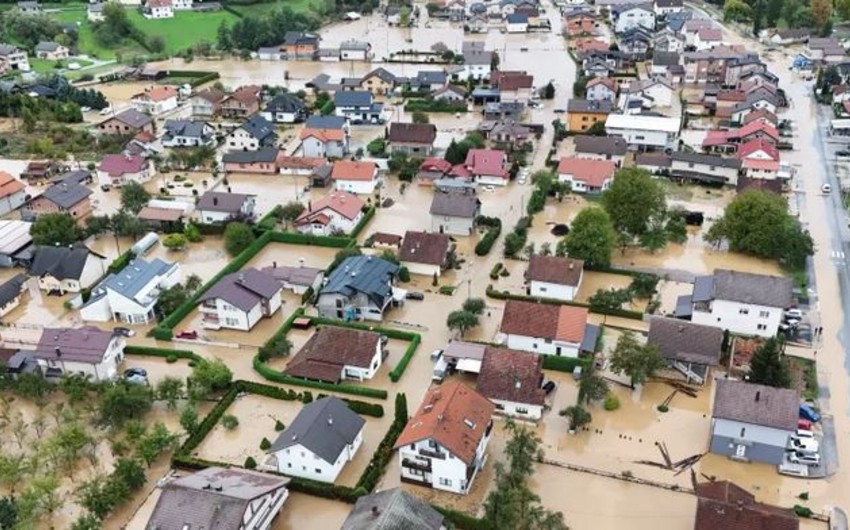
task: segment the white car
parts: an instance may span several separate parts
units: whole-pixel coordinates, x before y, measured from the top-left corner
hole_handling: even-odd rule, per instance
[[[788,460],[793,463],[804,464],[810,465],[814,467],[818,467],[820,462],[820,454],[802,454],[795,452],[791,452],[788,457]]]
[[[814,439],[814,435],[813,431],[804,429],[797,429],[796,434],[796,438],[801,439]]]
[[[827,194],[831,192],[831,185],[829,184],[823,184],[821,188],[822,192],[825,194]]]
[[[784,313],[785,318],[790,319],[794,319],[801,320],[803,316],[802,310],[795,308],[792,309],[787,309]]]
[[[797,438],[791,437],[791,446],[795,452],[802,454],[817,454],[819,450],[819,444],[816,439],[804,438]]]

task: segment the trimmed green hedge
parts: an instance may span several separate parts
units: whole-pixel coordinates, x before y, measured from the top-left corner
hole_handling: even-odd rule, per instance
[[[280,243],[295,244],[336,248],[346,248],[357,244],[353,239],[348,237],[326,236],[319,236],[290,232],[282,232],[276,231],[274,232],[269,232],[270,236],[270,241]]]
[[[374,490],[384,473],[387,466],[393,457],[395,443],[406,425],[406,418],[401,418],[396,415],[392,423],[384,437],[374,452],[369,464],[359,479],[355,487],[355,491],[361,489],[370,492]]]
[[[468,108],[465,102],[461,103],[453,103],[440,100],[424,99],[409,100],[404,108],[406,112],[414,112],[419,111],[424,112],[447,113],[454,113],[459,112],[464,113],[468,112]]]
[[[198,71],[186,70],[169,70],[167,77],[193,78],[189,83],[192,87],[196,87],[208,82],[214,81],[220,78],[220,74],[216,72]]]
[[[476,245],[474,249],[475,254],[479,256],[484,256],[488,254],[492,248],[501,233],[502,225],[500,218],[480,216],[476,220],[476,224],[480,225],[487,226],[488,230],[482,238]]]
[[[204,223],[193,222],[192,224],[197,227],[199,232],[203,235],[223,235],[226,228],[226,224],[222,223],[218,224]]]
[[[577,366],[581,366],[583,371],[586,372],[589,368],[592,362],[592,358],[590,357],[583,358],[563,357],[548,355],[543,355],[543,368],[549,370],[559,371],[568,373],[572,373]]]
[[[569,301],[539,297],[517,294],[495,289],[492,285],[488,285],[486,291],[486,295],[492,298],[504,300],[516,300],[553,305],[566,305],[570,306],[590,308],[589,304],[581,302]],[[593,313],[626,318],[637,320],[643,320],[643,312],[620,309],[605,309],[603,310],[594,310]]]
[[[296,393],[294,390],[289,390],[274,386],[248,381],[240,380],[236,384],[240,385],[241,389],[250,393],[287,401],[295,401],[301,399],[301,394]],[[379,418],[383,417],[384,412],[383,405],[342,398],[351,410],[359,414]]]
[[[362,231],[368,224],[374,216],[376,212],[375,206],[369,206],[364,209],[364,216],[358,223],[352,231],[350,235],[351,238],[356,239]]]
[[[253,369],[267,380],[283,384],[330,391],[380,399],[386,399],[388,395],[386,390],[352,385],[340,384],[336,384],[306,379],[297,378],[278,371],[271,368],[264,362],[260,358],[258,354],[253,359]]]
[[[124,348],[124,353],[128,355],[149,356],[153,356],[167,359],[173,357],[180,359],[192,360],[198,362],[206,361],[200,356],[189,350],[184,350],[149,347],[129,345]]]
[[[282,209],[282,205],[277,205],[257,221],[256,228],[259,232],[274,230],[280,217],[281,217],[280,213]]]
[[[117,273],[124,269],[129,263],[131,261],[136,257],[132,250],[128,250],[116,258],[109,266],[107,270],[108,273]]]
[[[302,304],[306,304],[312,300],[315,294],[315,292],[312,286],[311,286],[307,288],[307,290],[302,294],[301,298],[301,302]]]
[[[396,382],[401,378],[413,356],[421,341],[421,336],[418,334],[414,334],[414,336],[407,348],[402,358],[389,374],[389,376],[392,382]]]

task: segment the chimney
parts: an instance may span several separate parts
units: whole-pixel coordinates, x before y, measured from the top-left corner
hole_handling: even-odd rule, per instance
[[[244,282],[245,277],[243,272],[240,272],[237,278],[237,281],[240,283]]]
[[[273,261],[273,268],[275,268],[276,270],[277,266],[277,262],[275,261]]]
[[[574,262],[571,260],[569,263],[569,270],[573,270],[574,268]]]
[[[61,352],[62,354],[60,347],[56,346],[54,349],[55,353],[57,357],[61,357]]]
[[[334,418],[330,417],[329,416],[327,422],[329,423],[327,424],[332,426],[333,424],[333,419]]]
[[[371,513],[373,517],[377,517],[380,515],[380,511],[378,507],[376,506],[372,506],[371,509]]]
[[[755,402],[759,402],[760,400],[760,391],[757,391],[755,395]]]

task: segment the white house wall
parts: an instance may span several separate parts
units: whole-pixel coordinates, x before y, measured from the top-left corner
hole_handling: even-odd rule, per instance
[[[520,335],[507,334],[507,344],[508,348],[513,349],[548,355],[556,355],[566,357],[577,357],[579,352],[580,344],[558,341],[547,341],[546,339],[529,337]]]
[[[530,282],[530,294],[533,296],[569,301],[573,301],[578,291],[578,287],[534,280]],[[581,280],[578,281],[580,286]]]
[[[721,300],[715,300],[711,302],[711,308],[709,312],[693,310],[692,322],[726,329],[733,333],[749,336],[756,335],[769,338],[775,336],[782,319],[784,308],[780,308]]]

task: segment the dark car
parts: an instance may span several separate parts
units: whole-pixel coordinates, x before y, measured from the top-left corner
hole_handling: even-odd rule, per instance
[[[131,337],[135,335],[135,331],[125,327],[116,327],[112,330],[114,334],[126,337]]]
[[[124,371],[123,375],[123,379],[127,382],[131,384],[145,385],[148,384],[147,375],[146,370],[139,368],[131,368]]]
[[[546,394],[550,394],[554,391],[556,387],[556,383],[555,382],[550,380],[545,383],[542,387]]]
[[[424,300],[424,295],[422,292],[418,292],[412,291],[414,292],[410,292],[406,293],[405,298],[411,300],[415,300],[419,301]]]
[[[197,331],[191,330],[181,331],[178,335],[177,333],[177,338],[186,339],[191,339],[193,340],[198,338],[198,334]]]

